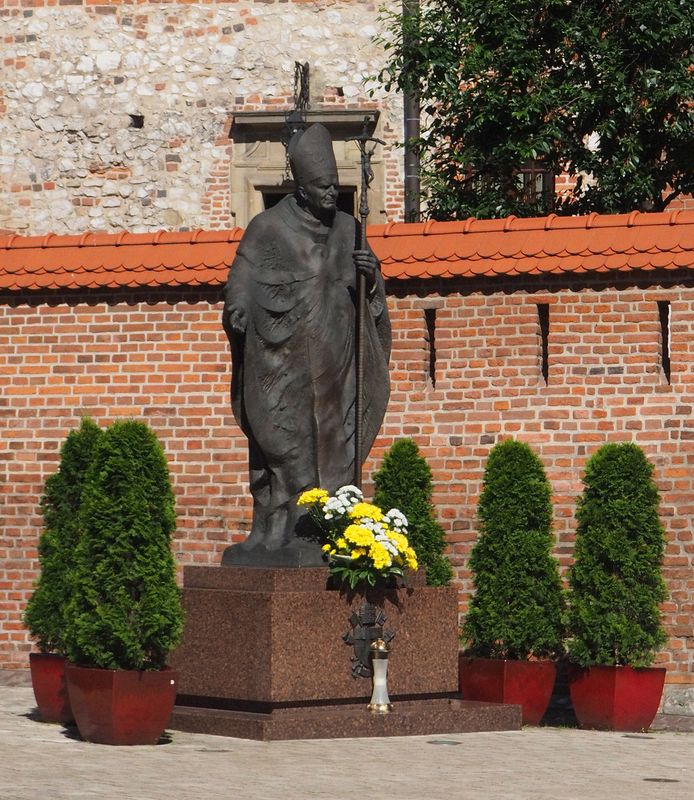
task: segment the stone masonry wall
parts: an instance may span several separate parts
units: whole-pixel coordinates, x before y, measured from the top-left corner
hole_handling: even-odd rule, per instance
[[[564,568],[570,563],[575,528],[573,516],[585,461],[603,442],[629,440],[639,443],[653,462],[662,497],[662,516],[668,539],[665,573],[670,595],[663,607],[670,640],[657,660],[668,667],[669,683],[691,684],[694,633],[694,283],[635,287],[632,280],[617,289],[614,285],[560,286],[532,293],[516,285],[454,283],[389,284],[394,334],[391,401],[382,432],[364,472],[369,477],[387,446],[402,435],[415,438],[434,472],[436,509],[447,533],[463,613],[472,589],[467,563],[476,535],[475,509],[489,448],[503,437],[518,437],[537,449],[554,489],[556,552]],[[39,297],[31,300],[0,300],[0,667],[25,667],[30,643],[20,617],[37,570],[38,502],[43,482],[56,467],[60,443],[85,413],[104,426],[117,418],[136,416],[148,421],[160,437],[169,460],[178,503],[178,528],[174,546],[178,564],[218,564],[224,547],[242,536],[250,521],[245,442],[232,417],[228,402],[229,361],[227,344],[220,326],[219,292],[201,289],[171,293]],[[669,384],[663,370],[659,301],[670,302],[671,375]],[[549,305],[548,380],[543,379],[537,304]],[[435,331],[432,353],[426,318]]]
[[[310,61],[312,110],[380,108],[379,135],[389,143],[384,154],[388,193],[384,201],[389,219],[400,219],[402,204],[402,154],[394,145],[402,136],[401,102],[395,96],[369,95],[365,77],[377,73],[384,55],[373,39],[378,30],[378,4],[367,0],[222,0],[205,4],[69,0],[0,0],[2,54],[0,81],[0,231],[24,234],[73,233],[89,230],[132,231],[233,228],[230,212],[230,168],[233,148],[229,135],[233,114],[240,111],[283,110],[292,106],[294,60]]]

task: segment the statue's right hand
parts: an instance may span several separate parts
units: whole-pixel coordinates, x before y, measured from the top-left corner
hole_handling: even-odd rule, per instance
[[[245,333],[247,326],[247,316],[244,310],[239,308],[232,308],[229,312],[229,322],[234,332],[241,334]]]

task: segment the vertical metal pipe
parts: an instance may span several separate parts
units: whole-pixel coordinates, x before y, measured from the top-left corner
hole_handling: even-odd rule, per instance
[[[404,213],[406,222],[417,222],[420,218],[420,194],[419,159],[417,154],[411,145],[411,141],[419,138],[420,132],[420,107],[419,100],[415,93],[408,90],[404,93],[403,101],[404,111],[404,195]],[[419,0],[402,0],[402,14],[404,22],[415,14],[419,7]],[[402,41],[405,48],[410,45],[409,36]]]

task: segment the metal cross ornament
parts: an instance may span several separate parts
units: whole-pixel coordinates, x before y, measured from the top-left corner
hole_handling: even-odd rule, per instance
[[[343,641],[354,648],[352,658],[352,678],[371,677],[372,671],[370,648],[373,641],[381,639],[388,643],[394,638],[395,632],[383,629],[387,617],[382,609],[367,601],[364,601],[357,611],[353,611],[349,618],[352,630],[343,634]]]
[[[359,149],[361,158],[361,182],[360,191],[359,214],[362,227],[361,234],[362,238],[361,245],[362,249],[366,247],[366,240],[365,225],[369,213],[368,198],[368,190],[374,178],[374,174],[371,165],[372,158],[378,145],[385,145],[384,141],[370,136],[370,132],[373,128],[375,121],[372,116],[364,116],[362,131],[359,136],[349,138],[347,141],[354,141]]]
[[[286,153],[286,159],[284,181],[289,181],[291,177],[288,150],[290,140],[298,131],[306,129],[307,117],[310,106],[310,63],[295,61],[294,70],[294,106],[285,116],[285,127],[281,137]]]

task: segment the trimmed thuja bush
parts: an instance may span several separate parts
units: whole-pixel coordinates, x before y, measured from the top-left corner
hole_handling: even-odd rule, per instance
[[[417,557],[419,564],[426,568],[428,585],[448,585],[453,575],[450,563],[444,554],[446,543],[444,531],[436,519],[431,499],[433,489],[431,469],[412,439],[402,439],[397,441],[385,455],[381,467],[374,476],[375,491],[374,502],[383,509],[397,508],[403,512],[408,520],[408,537]]]
[[[471,554],[470,567],[473,573],[475,589],[462,633],[468,644],[467,655],[490,658],[526,659],[530,657],[556,657],[562,653],[563,633],[562,618],[564,598],[557,561],[550,555],[553,547],[551,489],[540,461],[527,444],[507,439],[493,448],[487,462],[478,510],[480,534]]]
[[[70,603],[67,648],[69,659],[77,665],[113,669],[137,670],[158,669],[165,665],[166,656],[180,641],[183,615],[171,547],[171,536],[175,529],[174,499],[164,453],[154,433],[143,423],[135,421],[115,422],[103,435],[88,474],[80,515],[82,533],[75,556],[75,592]]]
[[[64,632],[66,625],[65,613],[72,593],[72,574],[74,552],[80,537],[78,516],[85,484],[85,476],[93,459],[95,448],[102,434],[100,428],[88,418],[83,418],[78,430],[70,432],[61,448],[59,470],[47,479],[40,504],[44,522],[44,529],[39,541],[39,554],[40,574],[24,614],[24,622],[42,652],[65,654]]]
[[[568,618],[570,659],[581,666],[600,665],[625,665],[643,667],[652,664],[656,651],[667,641],[662,627],[659,605],[667,596],[661,573],[665,541],[664,530],[658,517],[659,494],[652,477],[653,468],[640,448],[632,443],[611,444],[600,448],[587,463],[584,478],[584,490],[578,502],[577,515],[578,522],[573,565],[569,572],[569,605]]]

